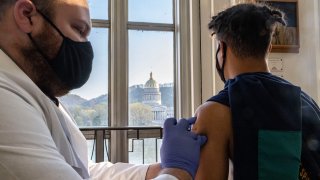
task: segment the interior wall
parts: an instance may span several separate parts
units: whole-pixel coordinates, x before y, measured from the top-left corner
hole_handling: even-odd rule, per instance
[[[299,53],[271,53],[269,58],[279,58],[283,59],[284,65],[284,69],[283,74],[285,79],[299,86],[307,93],[313,98],[317,101],[319,100],[318,95],[318,87],[319,81],[318,68],[319,70],[318,63],[319,59],[318,55],[319,47],[319,39],[314,37],[319,37],[319,30],[318,21],[319,21],[317,0],[299,0],[299,19],[300,49]]]

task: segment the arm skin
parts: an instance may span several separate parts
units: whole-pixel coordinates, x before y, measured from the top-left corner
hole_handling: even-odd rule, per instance
[[[203,147],[201,151],[200,164],[197,172],[196,179],[203,180],[203,179],[218,180],[228,180],[229,158],[233,159],[232,158],[233,141],[232,136],[232,125],[230,108],[219,103],[213,102],[206,102],[198,108],[196,112],[197,120],[195,124],[192,129],[195,133],[207,135],[208,140],[204,147]]]
[[[207,102],[202,105],[198,108],[196,112],[197,120],[193,126],[192,131],[198,134],[202,134],[207,136],[208,140],[202,149],[201,152],[200,162],[196,177],[195,179],[204,180],[204,179],[217,180],[228,180],[229,158],[233,159],[232,158],[232,150],[233,148],[231,114],[229,107],[223,105],[218,103],[212,102]],[[151,179],[155,177],[160,174],[169,174],[183,180],[192,179],[189,173],[183,170],[171,168],[161,170],[160,164],[154,164],[149,167],[147,174],[146,179]]]
[[[162,169],[160,163],[156,163],[158,164],[151,164],[148,169],[146,174],[146,178],[145,178],[146,180],[155,178],[155,177],[159,175],[159,174]]]

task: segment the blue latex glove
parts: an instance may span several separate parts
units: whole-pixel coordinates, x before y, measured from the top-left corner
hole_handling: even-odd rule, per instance
[[[164,132],[163,140],[161,150],[160,148],[161,164],[162,168],[177,168],[185,170],[194,178],[199,165],[200,153],[200,149],[202,145],[204,145],[207,140],[205,136],[198,135],[190,131],[191,125],[195,123],[197,117],[194,117],[187,120],[182,118],[177,124],[177,120],[174,118],[169,118],[165,121],[163,130]]]

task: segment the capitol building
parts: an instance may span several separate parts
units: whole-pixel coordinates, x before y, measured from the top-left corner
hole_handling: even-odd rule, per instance
[[[143,87],[143,104],[148,105],[152,108],[153,119],[152,119],[154,123],[158,124],[162,124],[164,119],[168,118],[169,117],[173,117],[174,115],[174,113],[173,108],[170,108],[162,105],[161,98],[161,94],[159,85],[156,80],[153,79],[153,75],[151,71],[149,80],[147,81]]]

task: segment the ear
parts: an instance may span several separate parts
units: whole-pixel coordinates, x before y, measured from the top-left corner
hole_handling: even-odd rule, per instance
[[[15,3],[13,11],[14,11],[14,18],[18,27],[20,28],[20,30],[26,33],[29,33],[33,30],[34,26],[32,21],[32,17],[36,15],[37,13],[35,5],[29,0],[17,0],[17,2]]]
[[[270,53],[272,49],[272,44],[271,43],[269,44],[268,53]]]
[[[223,57],[227,55],[223,54],[226,52],[226,47],[227,49],[226,43],[222,41],[219,41],[220,47],[221,56]]]

